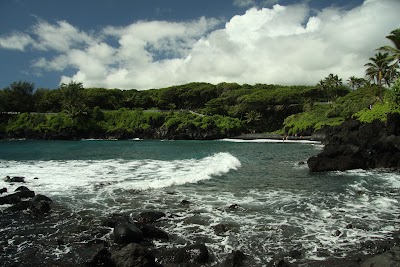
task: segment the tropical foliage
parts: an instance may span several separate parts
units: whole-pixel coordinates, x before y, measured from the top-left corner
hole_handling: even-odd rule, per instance
[[[364,79],[352,76],[347,79],[345,86],[342,78],[332,72],[314,86],[287,86],[264,84],[254,84],[221,83],[216,85],[208,83],[192,83],[164,88],[140,91],[98,88],[84,88],[81,83],[74,82],[63,84],[57,89],[35,88],[34,84],[24,81],[15,82],[0,91],[0,137],[80,138],[99,137],[129,138],[139,136],[150,138],[205,138],[230,136],[244,132],[280,131],[289,134],[308,134],[327,125],[336,125],[349,118],[354,118],[364,121],[385,118],[385,114],[398,111],[400,107],[400,83],[399,78],[400,56],[400,28],[391,32],[387,37],[394,46],[381,46],[375,55],[365,64],[366,69]]]

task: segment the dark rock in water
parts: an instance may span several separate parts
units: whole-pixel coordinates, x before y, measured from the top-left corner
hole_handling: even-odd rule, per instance
[[[213,230],[214,228],[214,233],[217,235],[224,235],[226,232],[231,231],[238,231],[240,227],[238,224],[232,223],[222,223],[212,226]]]
[[[191,204],[191,202],[187,200],[183,200],[179,203],[182,205],[187,205]]]
[[[314,157],[312,157],[307,161],[310,171],[315,172],[334,171],[338,170],[342,171],[352,169],[360,169],[387,168],[400,169],[400,116],[395,114],[388,114],[386,123],[376,120],[370,123],[364,123],[354,120],[347,121],[338,126],[325,128],[325,138],[323,142],[325,145],[323,152]]]
[[[334,158],[330,157],[319,156],[315,156],[308,159],[307,164],[308,162],[309,169],[313,172],[338,171],[336,170],[343,171],[351,169],[366,169],[367,167],[366,162],[361,159],[350,156],[339,156]]]
[[[16,195],[20,197],[21,198],[33,198],[35,196],[35,192],[28,189],[29,190],[18,191],[12,195]]]
[[[115,262],[111,259],[111,254],[108,250],[107,248],[103,248],[98,251],[95,254],[91,260],[91,261],[86,263],[86,266],[93,267],[98,267],[102,266],[107,267],[116,267],[116,266]]]
[[[298,259],[302,257],[303,254],[301,250],[293,249],[295,250],[291,250],[288,254],[288,256],[294,259]]]
[[[111,214],[111,216],[107,218],[102,221],[102,225],[105,226],[112,228],[114,228],[117,224],[118,223],[129,223],[130,221],[130,219],[128,215],[123,214],[119,214],[113,213],[115,214]]]
[[[353,227],[354,226],[350,223],[346,225],[346,229],[352,229]]]
[[[361,264],[361,267],[399,267],[400,265],[400,247],[396,246],[390,250],[378,255],[372,257],[368,259]]]
[[[288,263],[285,259],[275,259],[268,263],[267,267],[291,267],[292,265]]]
[[[0,189],[0,194],[6,193],[7,192],[7,188],[4,188]]]
[[[35,215],[37,215],[41,216],[46,214],[50,212],[51,211],[51,207],[49,202],[47,201],[36,201],[32,200],[31,202],[31,206],[30,208],[32,212],[34,212]]]
[[[6,209],[6,211],[17,212],[25,210],[28,210],[31,206],[31,201],[22,201]]]
[[[25,186],[20,186],[14,190],[16,191],[14,192],[23,191],[32,191],[30,189]]]
[[[247,266],[245,263],[247,257],[245,254],[238,250],[235,250],[230,253],[222,264],[222,267],[242,267]]]
[[[228,225],[222,224],[218,224],[212,227],[214,229],[214,233],[217,235],[222,235],[230,229],[226,226]]]
[[[148,211],[140,213],[137,219],[139,223],[145,223],[143,224],[149,223],[153,223],[162,218],[166,216],[166,214],[162,212],[158,211]]]
[[[11,194],[6,196],[0,197],[0,205],[9,204],[16,204],[20,202],[21,202],[21,198],[17,195],[15,194]]]
[[[299,165],[305,165],[307,163],[303,161],[302,161],[297,164]]]
[[[333,236],[335,236],[339,237],[342,233],[340,230],[336,230],[333,234]]]
[[[187,264],[183,266],[190,264],[204,264],[208,263],[209,259],[209,253],[207,247],[203,244],[195,244],[184,247],[180,248],[176,248],[163,251],[156,255],[157,261],[164,265],[173,264]]]
[[[18,182],[25,183],[25,177],[17,176],[12,177],[8,176],[7,176],[3,179],[7,182],[14,183],[14,182]]]
[[[51,211],[51,207],[50,204],[52,201],[51,199],[46,196],[38,194],[32,199],[30,208],[34,216],[42,216],[47,214]]]
[[[119,244],[140,243],[143,239],[143,234],[141,230],[135,225],[131,223],[119,223],[115,226],[114,231],[114,242]]]
[[[143,226],[139,229],[142,231],[143,235],[144,238],[162,240],[168,240],[169,238],[168,234],[164,231],[152,225],[150,225],[148,224]]]
[[[50,197],[44,196],[46,195],[37,194],[33,199],[32,201],[38,202],[40,201],[53,202],[52,199],[48,198]]]
[[[128,245],[117,251],[112,254],[111,258],[117,267],[162,267],[155,262],[155,258],[153,254],[141,245],[135,244],[128,244]]]
[[[230,211],[231,210],[235,210],[239,208],[240,206],[237,204],[233,204],[229,206]]]

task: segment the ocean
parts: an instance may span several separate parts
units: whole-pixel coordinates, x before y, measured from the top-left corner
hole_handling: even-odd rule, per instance
[[[41,257],[44,264],[60,261],[73,263],[84,260],[81,247],[95,234],[97,239],[112,242],[112,229],[101,226],[101,220],[115,214],[129,214],[133,217],[143,211],[164,211],[168,218],[157,225],[170,235],[171,242],[154,241],[154,247],[181,246],[200,242],[206,244],[213,256],[213,265],[218,264],[233,250],[240,250],[254,259],[255,265],[264,267],[276,254],[289,255],[292,250],[302,254],[298,257],[287,257],[290,262],[302,262],[344,256],[363,249],[370,241],[385,239],[400,226],[400,174],[382,170],[355,170],[344,172],[310,173],[305,163],[309,157],[318,154],[322,149],[321,144],[309,142],[271,142],[267,140],[246,141],[234,140],[199,141],[158,141],[136,140],[116,141],[94,140],[70,141],[0,141],[0,177],[11,176],[24,176],[28,188],[53,199],[53,212],[46,218],[38,219],[34,223],[29,219],[15,223],[15,218],[3,212],[9,205],[0,206],[2,214],[0,221],[0,261],[9,265],[16,263],[23,265],[33,255]],[[6,187],[10,193],[21,184],[9,184],[1,179],[0,188]],[[216,226],[221,224],[225,226],[223,232],[216,231]],[[186,200],[188,204],[183,205],[181,200]]]

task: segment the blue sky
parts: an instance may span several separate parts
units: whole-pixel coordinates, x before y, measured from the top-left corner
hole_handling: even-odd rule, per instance
[[[194,1],[172,0],[123,0],[119,1],[105,0],[2,0],[0,4],[0,89],[15,81],[24,80],[35,83],[36,87],[57,88],[61,82],[78,81],[89,87],[150,89],[197,81],[216,83],[220,82],[294,84],[314,84],[330,73],[334,73],[345,79],[353,75],[363,77],[363,66],[374,53],[374,49],[387,43],[385,36],[400,26],[398,15],[400,0],[336,0],[332,1],[316,0],[301,1],[289,0],[216,0]]]

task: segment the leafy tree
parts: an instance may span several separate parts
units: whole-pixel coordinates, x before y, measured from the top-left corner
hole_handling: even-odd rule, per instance
[[[72,81],[68,84],[61,84],[60,89],[61,90],[63,95],[62,104],[64,110],[66,110],[69,115],[74,118],[82,114],[83,113],[85,108],[83,96],[83,87],[82,83],[77,83],[73,81]]]
[[[29,112],[33,111],[33,93],[35,88],[34,84],[26,81],[17,81],[19,82],[14,82],[7,88],[5,88],[3,93],[7,102],[6,106],[7,111],[24,112]]]
[[[61,91],[59,90],[55,90],[45,89],[41,88],[36,90],[33,96],[34,102],[34,110],[37,112],[43,112],[41,113],[50,112],[60,112],[62,109],[62,100],[63,96]]]

